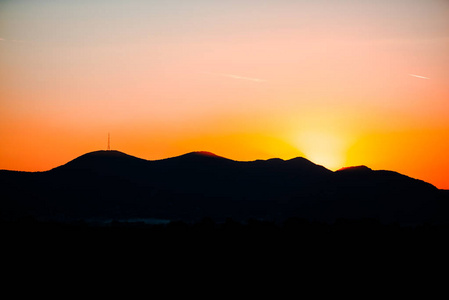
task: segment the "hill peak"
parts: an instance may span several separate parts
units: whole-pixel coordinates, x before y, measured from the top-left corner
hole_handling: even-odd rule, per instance
[[[214,157],[221,157],[211,152],[205,151],[193,151],[195,152],[191,152],[184,155],[191,156],[197,156]]]
[[[57,167],[53,169],[82,169],[96,167],[100,167],[102,168],[108,166],[112,163],[115,164],[127,164],[131,162],[138,161],[146,161],[143,159],[141,159],[116,150],[99,150],[84,154],[76,158],[61,166]]]
[[[99,150],[95,151],[89,152],[81,156],[107,156],[111,157],[124,156],[129,156],[129,155],[123,152],[116,150]]]
[[[345,167],[338,170],[335,172],[366,172],[373,171],[372,169],[364,165],[359,165],[361,166],[355,166]]]

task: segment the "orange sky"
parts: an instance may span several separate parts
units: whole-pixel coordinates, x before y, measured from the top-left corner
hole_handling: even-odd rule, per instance
[[[199,150],[209,151],[236,160],[248,160],[304,156],[333,170],[346,166],[363,164],[375,169],[389,169],[430,182],[440,188],[449,188],[449,2],[442,0],[383,0],[301,1],[273,0],[207,1],[203,0],[127,1],[82,0],[78,1],[34,1],[0,1],[0,169],[35,171],[51,169],[87,152],[106,148],[109,131],[113,148],[146,159],[159,159]]]

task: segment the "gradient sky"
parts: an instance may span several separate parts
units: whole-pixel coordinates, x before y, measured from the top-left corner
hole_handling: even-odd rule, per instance
[[[162,1],[50,0],[0,0],[0,169],[35,171],[51,169],[87,152],[106,148],[109,131],[112,148],[146,159],[159,159],[201,150],[237,160],[251,160],[278,157],[285,159],[302,156],[333,170],[347,166],[364,164],[374,169],[388,169],[430,182],[440,188],[449,188],[449,0],[342,0],[338,1],[264,0],[166,0]]]

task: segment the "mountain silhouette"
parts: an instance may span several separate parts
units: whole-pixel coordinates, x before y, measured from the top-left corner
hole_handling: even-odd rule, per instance
[[[228,159],[209,152],[200,151],[160,160],[145,160],[117,151],[95,151],[81,156],[65,164],[45,172],[34,172],[0,171],[0,186],[2,193],[0,205],[2,219],[12,219],[27,215],[46,220],[66,221],[75,220],[118,220],[137,218],[149,218],[165,220],[197,221],[207,217],[217,221],[223,221],[230,218],[240,221],[254,219],[280,221],[293,217],[329,222],[342,218],[358,219],[373,218],[386,223],[397,222],[403,224],[446,223],[449,216],[448,191],[440,190],[428,183],[391,171],[376,171],[364,166],[346,168],[333,172],[304,158],[258,160],[245,162]]]

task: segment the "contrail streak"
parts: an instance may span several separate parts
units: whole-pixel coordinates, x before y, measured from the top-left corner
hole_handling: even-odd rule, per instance
[[[216,73],[203,72],[209,74],[217,75],[230,78],[244,80],[252,81],[257,82],[264,82],[267,80],[263,79],[247,77],[232,74]]]
[[[413,74],[407,74],[409,75],[417,78],[426,79],[431,79],[427,77],[426,77]]]

